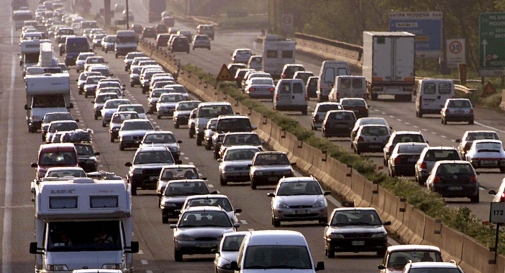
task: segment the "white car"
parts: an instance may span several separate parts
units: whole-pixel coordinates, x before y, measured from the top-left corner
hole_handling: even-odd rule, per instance
[[[232,222],[233,223],[238,223],[238,219],[236,215],[237,213],[241,213],[242,209],[233,207],[229,199],[226,195],[216,194],[210,194],[208,195],[196,195],[187,197],[181,209],[181,215],[186,210],[192,207],[203,206],[213,206],[222,208],[227,214]]]
[[[102,109],[101,110],[102,123],[102,127],[106,127],[109,123],[112,117],[112,114],[117,111],[118,106],[125,104],[131,104],[131,102],[127,99],[111,99],[106,101]]]
[[[315,109],[312,113],[312,122],[311,126],[312,130],[317,130],[317,129],[322,127],[322,124],[327,112],[333,110],[343,110],[343,106],[339,103],[333,102],[322,102],[316,104],[316,108]]]
[[[110,142],[114,142],[118,137],[118,133],[123,121],[130,119],[139,119],[138,113],[134,111],[123,111],[121,112],[117,112],[113,113],[109,126]]]
[[[76,68],[77,73],[84,70],[84,65],[87,58],[87,57],[97,55],[93,52],[81,52],[77,57],[75,62]]]
[[[182,142],[181,140],[177,140],[174,134],[170,131],[156,131],[152,132],[147,132],[144,136],[140,144],[140,147],[150,147],[163,146],[168,148],[172,154],[175,161],[178,161],[180,156],[180,145]]]
[[[235,63],[244,63],[246,64],[249,60],[250,58],[253,54],[250,48],[240,48],[240,49],[236,49],[232,54],[231,60]]]
[[[53,121],[49,123],[48,132],[47,130],[46,137],[46,143],[52,143],[53,136],[58,132],[59,133],[65,132],[68,131],[72,131],[78,129],[79,127],[78,123],[74,120],[56,120],[58,121]]]
[[[147,117],[146,113],[142,104],[126,104],[118,106],[117,112],[128,111],[133,111],[137,112],[139,118],[142,119],[147,119]]]
[[[222,159],[218,159],[219,164],[219,168],[220,186],[226,186],[230,182],[242,182],[249,181],[250,179],[249,173],[253,158],[256,153],[261,151],[258,147],[254,146],[244,145],[237,146],[229,147],[224,153]]]
[[[408,262],[410,260],[414,262],[424,262],[428,261],[441,262],[443,261],[441,251],[438,247],[434,246],[426,245],[416,245],[410,244],[408,245],[401,245],[389,246],[383,259],[383,263],[378,266],[380,273],[401,273],[403,269]]]
[[[175,111],[176,104],[181,101],[183,101],[186,99],[183,95],[176,93],[166,93],[161,95],[156,105],[157,115],[158,120],[159,118],[160,120],[162,116],[172,116]]]
[[[205,35],[199,34],[201,35],[196,35],[193,40],[192,46],[192,50],[194,50],[197,48],[206,48],[209,50],[211,50],[211,46],[209,37],[206,35]]]
[[[197,100],[193,100],[191,101],[182,101],[177,103],[173,115],[174,128],[178,129],[180,125],[187,125],[188,123],[189,117],[192,110],[197,108],[200,103],[201,102]]]
[[[465,159],[471,163],[474,168],[499,168],[501,173],[505,173],[505,152],[503,148],[502,142],[499,140],[489,140],[479,140],[473,141],[471,148],[466,153]]]
[[[351,145],[355,152],[357,154],[373,152],[383,152],[383,149],[388,140],[390,136],[390,128],[385,125],[377,124],[366,124],[359,127],[355,138],[351,139]]]

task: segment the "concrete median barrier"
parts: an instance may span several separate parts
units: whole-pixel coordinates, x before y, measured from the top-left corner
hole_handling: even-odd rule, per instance
[[[490,251],[485,247],[477,243],[474,239],[467,236],[463,236],[462,238],[463,244],[462,253],[460,266],[461,266],[465,273],[491,272],[496,272],[495,269],[497,269],[496,265],[490,265],[489,260],[494,257]]]

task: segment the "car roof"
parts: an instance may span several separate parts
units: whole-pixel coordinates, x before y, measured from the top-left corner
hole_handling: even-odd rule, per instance
[[[409,244],[411,245],[399,245],[389,246],[386,250],[390,252],[399,251],[418,250],[427,250],[436,251],[440,252],[440,248],[435,246],[427,245],[415,245]]]
[[[53,124],[61,123],[59,124],[64,123],[76,123],[74,124],[78,123],[74,120],[54,120],[56,121],[51,121],[50,124],[51,124],[55,123]]]
[[[167,151],[168,149],[167,147],[163,146],[142,146],[137,149],[136,153],[146,151]]]
[[[225,133],[225,136],[242,135],[257,135],[257,133],[255,132],[227,132],[229,133]]]
[[[236,150],[255,149],[259,149],[258,150],[260,149],[256,146],[248,145],[238,145],[236,146],[232,146],[227,148],[227,151]]]
[[[218,117],[218,120],[227,119],[248,119],[249,121],[249,117],[248,116],[240,115],[222,115]]]
[[[413,262],[415,263],[411,263],[410,266],[412,268],[459,268],[459,266],[452,262]]]
[[[338,208],[335,208],[334,211],[361,211],[365,210],[370,211],[376,211],[376,209],[375,208],[367,207],[342,207]]]
[[[316,181],[318,180],[311,176],[307,176],[303,177],[284,177],[280,179],[285,183],[293,183],[303,181],[314,181],[318,182]]]
[[[502,141],[501,140],[491,139],[480,139],[478,140],[474,140],[473,143],[491,142],[495,143],[502,144]]]
[[[117,115],[132,114],[138,114],[138,112],[132,110],[130,111],[126,111],[114,112],[113,115]],[[107,93],[110,94],[116,94],[114,93]]]
[[[437,165],[448,164],[464,164],[471,165],[471,163],[465,160],[440,160],[435,163],[435,168]]]
[[[428,144],[427,143],[417,142],[400,142],[402,143],[397,143],[398,148],[400,146],[423,146],[428,147]]]
[[[286,154],[287,156],[287,153],[279,151],[261,151],[256,154]]]
[[[207,199],[218,198],[229,199],[228,196],[221,194],[207,194],[205,195],[195,195],[189,196],[188,195],[187,200],[194,199]]]
[[[232,105],[228,102],[203,102],[199,104],[199,107],[208,106],[218,105],[221,106],[226,105],[230,105],[230,106]]]
[[[496,131],[490,130],[469,130],[471,131],[466,131],[465,134],[474,133],[497,133]]]
[[[196,166],[191,164],[177,164],[175,165],[167,165],[162,168],[165,169],[169,169],[186,168],[196,168]]]
[[[171,131],[155,131],[151,132],[147,132],[146,135],[150,134],[154,134],[163,135],[161,134],[173,135],[173,132]]]
[[[248,245],[306,245],[307,243],[302,233],[296,231],[288,230],[254,230],[245,236],[249,236]]]
[[[422,133],[418,131],[394,131],[393,133],[397,135],[406,134],[418,134],[422,135]]]

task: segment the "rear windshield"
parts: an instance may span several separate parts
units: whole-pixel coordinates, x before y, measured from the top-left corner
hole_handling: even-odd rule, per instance
[[[231,106],[229,105],[218,105],[212,106],[208,105],[210,106],[202,106],[198,111],[198,117],[203,118],[212,118],[217,117],[221,115],[233,115],[233,110]]]
[[[381,136],[388,135],[389,133],[389,131],[387,127],[385,126],[366,126],[362,128],[361,134],[365,136]]]
[[[425,156],[424,159],[426,161],[431,161],[450,160],[460,160],[460,158],[459,153],[455,150],[430,150],[428,151],[427,151]]]
[[[450,100],[448,106],[450,108],[470,108],[471,106],[470,101],[466,100]]]
[[[393,141],[393,143],[410,142],[425,142],[423,136],[419,134],[400,134],[402,135],[397,135]]]
[[[468,134],[465,140],[467,141],[471,141],[483,139],[494,139],[499,140],[499,136],[494,132],[474,132],[472,133],[468,133]]]
[[[486,142],[482,142],[480,143],[476,143],[476,148],[479,153],[482,152],[499,152],[502,150],[502,146],[500,143]]]
[[[341,101],[341,104],[345,107],[364,107],[366,106],[366,104],[365,100],[359,99],[346,99]]]
[[[355,116],[353,113],[345,111],[339,111],[337,112],[333,112],[329,114],[328,119],[335,120],[355,120]]]
[[[258,135],[254,134],[248,134],[244,135],[226,135],[223,141],[224,145],[260,145],[261,143],[259,138]],[[252,158],[253,157],[249,158],[252,159]]]
[[[398,148],[398,152],[401,153],[416,154],[420,154],[426,146],[424,145],[402,145]]]
[[[338,104],[327,104],[323,105],[320,105],[318,108],[317,112],[327,112],[331,110],[343,110],[343,109],[342,105]]]
[[[474,174],[474,173],[473,169],[470,164],[464,163],[449,163],[445,164],[442,164],[438,167],[437,172],[438,175],[445,175],[464,174]]]

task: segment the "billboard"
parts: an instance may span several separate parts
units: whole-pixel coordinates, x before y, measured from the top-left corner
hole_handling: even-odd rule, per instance
[[[442,56],[443,46],[442,48],[443,34],[442,30],[443,24],[443,13],[434,11],[435,12],[389,12],[389,31],[405,31],[416,35],[415,49],[417,57],[438,58]]]

